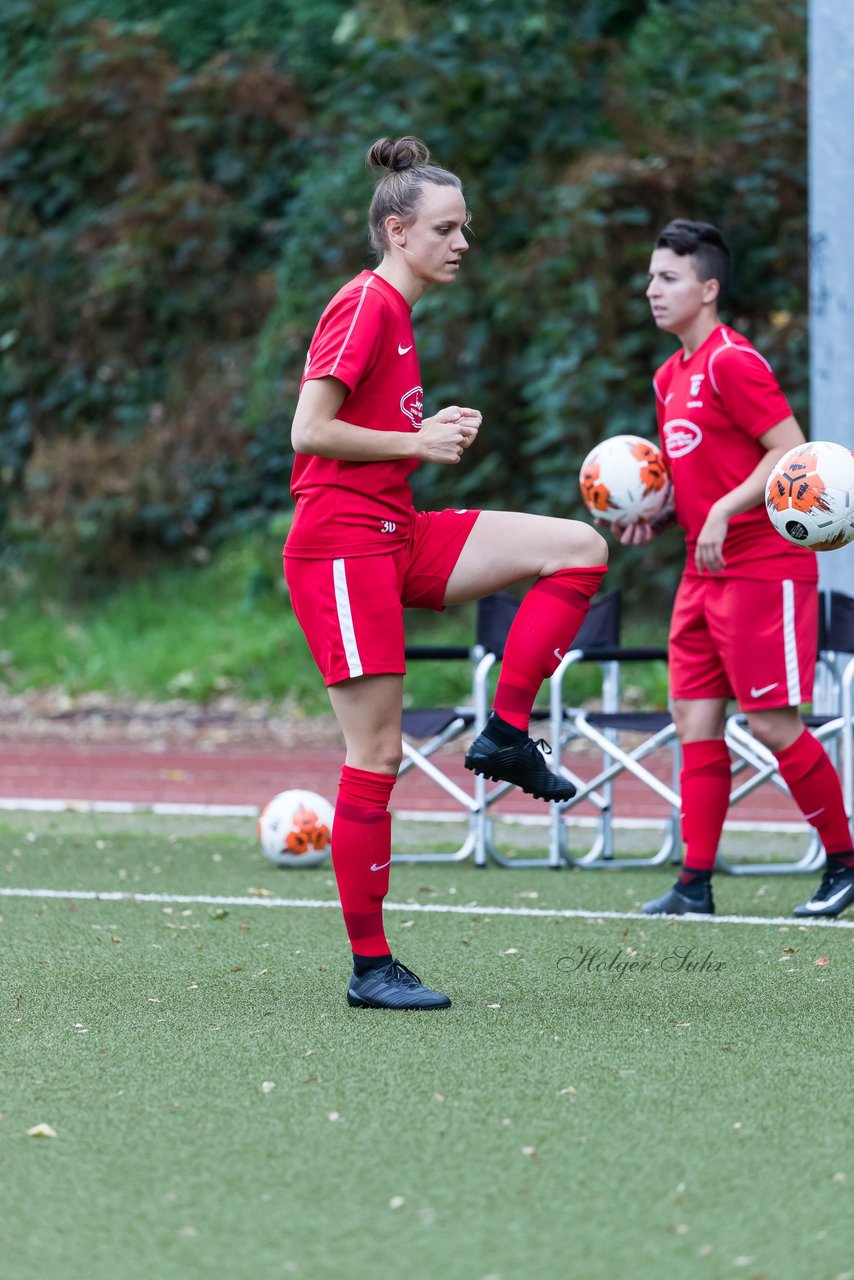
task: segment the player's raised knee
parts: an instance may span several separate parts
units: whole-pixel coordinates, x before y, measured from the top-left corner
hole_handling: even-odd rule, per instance
[[[591,526],[580,522],[573,522],[572,537],[572,563],[577,566],[589,567],[608,564],[609,546],[604,536]]]

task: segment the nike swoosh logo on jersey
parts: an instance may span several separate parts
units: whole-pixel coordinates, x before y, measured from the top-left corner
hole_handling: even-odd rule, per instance
[[[750,695],[753,698],[759,698],[764,694],[771,691],[779,685],[779,681],[777,681],[758,689],[751,686]]]
[[[392,859],[390,859],[382,864],[371,864],[370,870],[373,872],[381,870],[390,865]]]
[[[398,343],[398,355],[404,355],[409,352],[412,348],[412,344],[405,347]]]

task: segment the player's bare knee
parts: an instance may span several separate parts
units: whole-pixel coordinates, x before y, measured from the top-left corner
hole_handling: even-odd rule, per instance
[[[590,567],[608,564],[609,548],[606,538],[594,528],[579,522],[574,530],[573,567]]]
[[[398,745],[397,749],[389,748],[383,750],[378,754],[377,763],[377,772],[392,774],[396,775],[399,770],[403,757],[402,750]]]
[[[749,731],[762,745],[775,754],[786,749],[797,737],[804,727],[799,717],[792,716],[780,711],[772,710],[768,712],[747,713],[746,718]]]

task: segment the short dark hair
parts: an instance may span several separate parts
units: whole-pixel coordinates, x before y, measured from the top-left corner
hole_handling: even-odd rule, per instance
[[[719,283],[721,299],[726,295],[731,281],[733,260],[730,248],[719,229],[712,224],[684,219],[674,219],[665,226],[657,237],[655,248],[668,248],[679,256],[690,256],[695,259],[697,275],[700,280],[716,279]]]

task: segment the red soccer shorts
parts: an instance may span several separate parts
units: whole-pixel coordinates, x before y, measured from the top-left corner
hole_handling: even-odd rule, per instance
[[[812,699],[818,628],[818,595],[815,583],[790,580],[762,580],[684,576],[678,588],[671,621],[669,644],[669,679],[673,699],[735,698],[741,710],[795,706]]]
[[[397,551],[375,556],[358,556],[335,559],[305,559],[284,555],[284,569],[293,608],[326,686],[363,675],[402,674],[406,672],[403,609],[415,607],[442,611],[447,583],[480,510],[416,512],[409,542]]]

